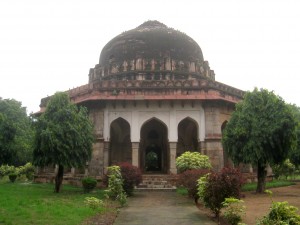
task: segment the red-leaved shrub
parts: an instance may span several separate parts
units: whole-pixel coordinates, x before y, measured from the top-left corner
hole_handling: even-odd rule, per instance
[[[232,197],[240,199],[241,195],[241,187],[243,183],[244,185],[244,180],[241,173],[238,169],[230,168],[224,168],[218,173],[214,172],[210,173],[207,178],[203,194],[203,196],[200,196],[204,203],[206,207],[210,208],[215,214],[218,219],[219,217],[220,211],[222,207],[222,202],[227,198]]]
[[[178,186],[182,186],[186,188],[188,192],[189,196],[194,198],[196,204],[198,201],[199,197],[197,193],[197,180],[201,177],[210,172],[210,170],[206,169],[190,169],[192,170],[187,170],[182,173],[181,172],[178,176],[177,184]]]
[[[142,174],[139,168],[130,164],[131,163],[125,162],[121,162],[116,164],[116,165],[120,166],[121,170],[122,177],[124,181],[123,184],[124,191],[129,195],[131,195],[133,191],[135,186],[136,186],[142,182]]]

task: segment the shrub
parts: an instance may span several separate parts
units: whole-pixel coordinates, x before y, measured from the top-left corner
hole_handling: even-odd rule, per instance
[[[270,196],[272,203],[269,213],[256,223],[258,224],[256,225],[271,225],[275,224],[282,225],[299,225],[300,223],[300,215],[297,214],[298,209],[296,207],[292,206],[289,205],[288,202],[274,202],[272,198],[272,191],[266,189],[265,193],[266,193]]]
[[[225,198],[225,200],[222,204],[225,209],[224,216],[227,221],[232,225],[239,225],[242,220],[242,215],[246,214],[245,213],[245,206],[241,204],[245,201],[234,198]]]
[[[289,159],[287,159],[280,165],[274,165],[272,166],[272,170],[274,174],[276,179],[278,179],[280,175],[281,176],[285,176],[287,180],[287,177],[293,175],[295,173],[296,169],[295,165],[291,163]]]
[[[97,198],[93,197],[86,197],[84,203],[91,208],[94,209],[94,210],[99,208],[103,206],[104,205],[103,201]]]
[[[129,195],[131,195],[133,191],[135,186],[142,182],[142,174],[139,168],[136,167],[127,162],[122,162],[117,164],[120,167],[121,173],[123,180],[123,188],[125,192]]]
[[[93,178],[89,177],[86,177],[82,179],[82,185],[85,193],[89,193],[91,191],[95,188],[97,184],[97,180]]]
[[[187,170],[194,169],[208,169],[212,168],[210,161],[209,162],[209,157],[198,152],[191,152],[187,151],[180,156],[176,158],[176,166],[177,168],[179,173],[181,173]]]
[[[211,209],[218,219],[219,217],[221,208],[223,207],[222,202],[224,202],[225,198],[233,197],[239,199],[241,194],[241,187],[244,182],[242,175],[237,169],[231,168],[223,168],[221,172],[213,172],[209,174],[204,178],[200,178],[198,181],[198,194],[200,198],[203,202],[205,206]]]
[[[0,177],[6,176],[12,173],[16,173],[18,176],[25,175],[28,180],[32,180],[33,179],[34,171],[34,166],[30,163],[28,163],[23,166],[17,167],[6,165],[4,165],[0,166]]]
[[[182,186],[186,188],[190,197],[192,197],[195,199],[195,203],[197,203],[199,198],[197,188],[197,182],[199,178],[208,173],[209,173],[209,170],[207,169],[193,169],[191,170],[187,170],[182,173],[178,175],[177,185],[180,186]]]
[[[119,166],[112,166],[108,167],[108,175],[107,173],[108,179],[108,188],[107,192],[109,197],[115,200],[118,200],[121,206],[123,206],[125,205],[127,201],[127,197],[125,192],[123,188],[123,181],[120,168]]]
[[[257,224],[260,225],[272,225],[276,224],[289,225],[299,225],[300,223],[300,215],[297,214],[298,209],[296,207],[292,206],[289,205],[288,202],[273,202],[271,207],[269,213],[260,220]]]
[[[19,175],[25,175],[28,180],[32,180],[34,176],[34,172],[35,170],[34,166],[30,163],[27,163],[23,166],[18,167]]]
[[[13,173],[9,174],[9,179],[12,183],[15,182],[16,179],[18,175],[17,173]]]
[[[15,173],[16,172],[16,168],[13,166],[5,165],[1,165],[0,168],[0,177],[3,177],[8,175],[12,173]]]

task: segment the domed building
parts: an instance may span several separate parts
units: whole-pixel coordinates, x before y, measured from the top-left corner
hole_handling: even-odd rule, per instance
[[[101,176],[105,173],[106,167],[117,162],[128,162],[140,168],[144,174],[173,174],[177,172],[175,162],[176,157],[187,151],[196,151],[209,156],[213,166],[217,170],[221,169],[227,162],[221,143],[222,130],[234,109],[236,103],[242,99],[244,92],[240,90],[216,81],[214,71],[210,69],[208,61],[205,61],[200,47],[192,38],[157,21],[148,21],[133,29],[122,33],[108,42],[102,50],[98,64],[89,71],[89,80],[88,84],[69,90],[69,96],[74,103],[87,107],[94,125],[96,140],[93,146],[92,158],[84,172],[94,176]],[[41,112],[44,111],[48,97],[41,100]],[[76,169],[72,169],[72,175],[81,174]]]

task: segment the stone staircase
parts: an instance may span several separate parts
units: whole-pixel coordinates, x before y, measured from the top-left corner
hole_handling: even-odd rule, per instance
[[[176,182],[176,178],[174,175],[164,174],[144,174],[142,183],[138,185],[135,189],[137,191],[176,191],[176,185],[175,187]]]

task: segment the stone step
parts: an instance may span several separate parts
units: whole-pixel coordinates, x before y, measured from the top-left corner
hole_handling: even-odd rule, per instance
[[[176,187],[172,187],[174,188],[135,188],[135,191],[140,192],[157,192],[155,191],[160,192],[174,192],[176,191]]]
[[[137,186],[135,190],[138,191],[174,191],[176,190],[174,177],[173,175],[159,174],[144,174],[142,183]]]

